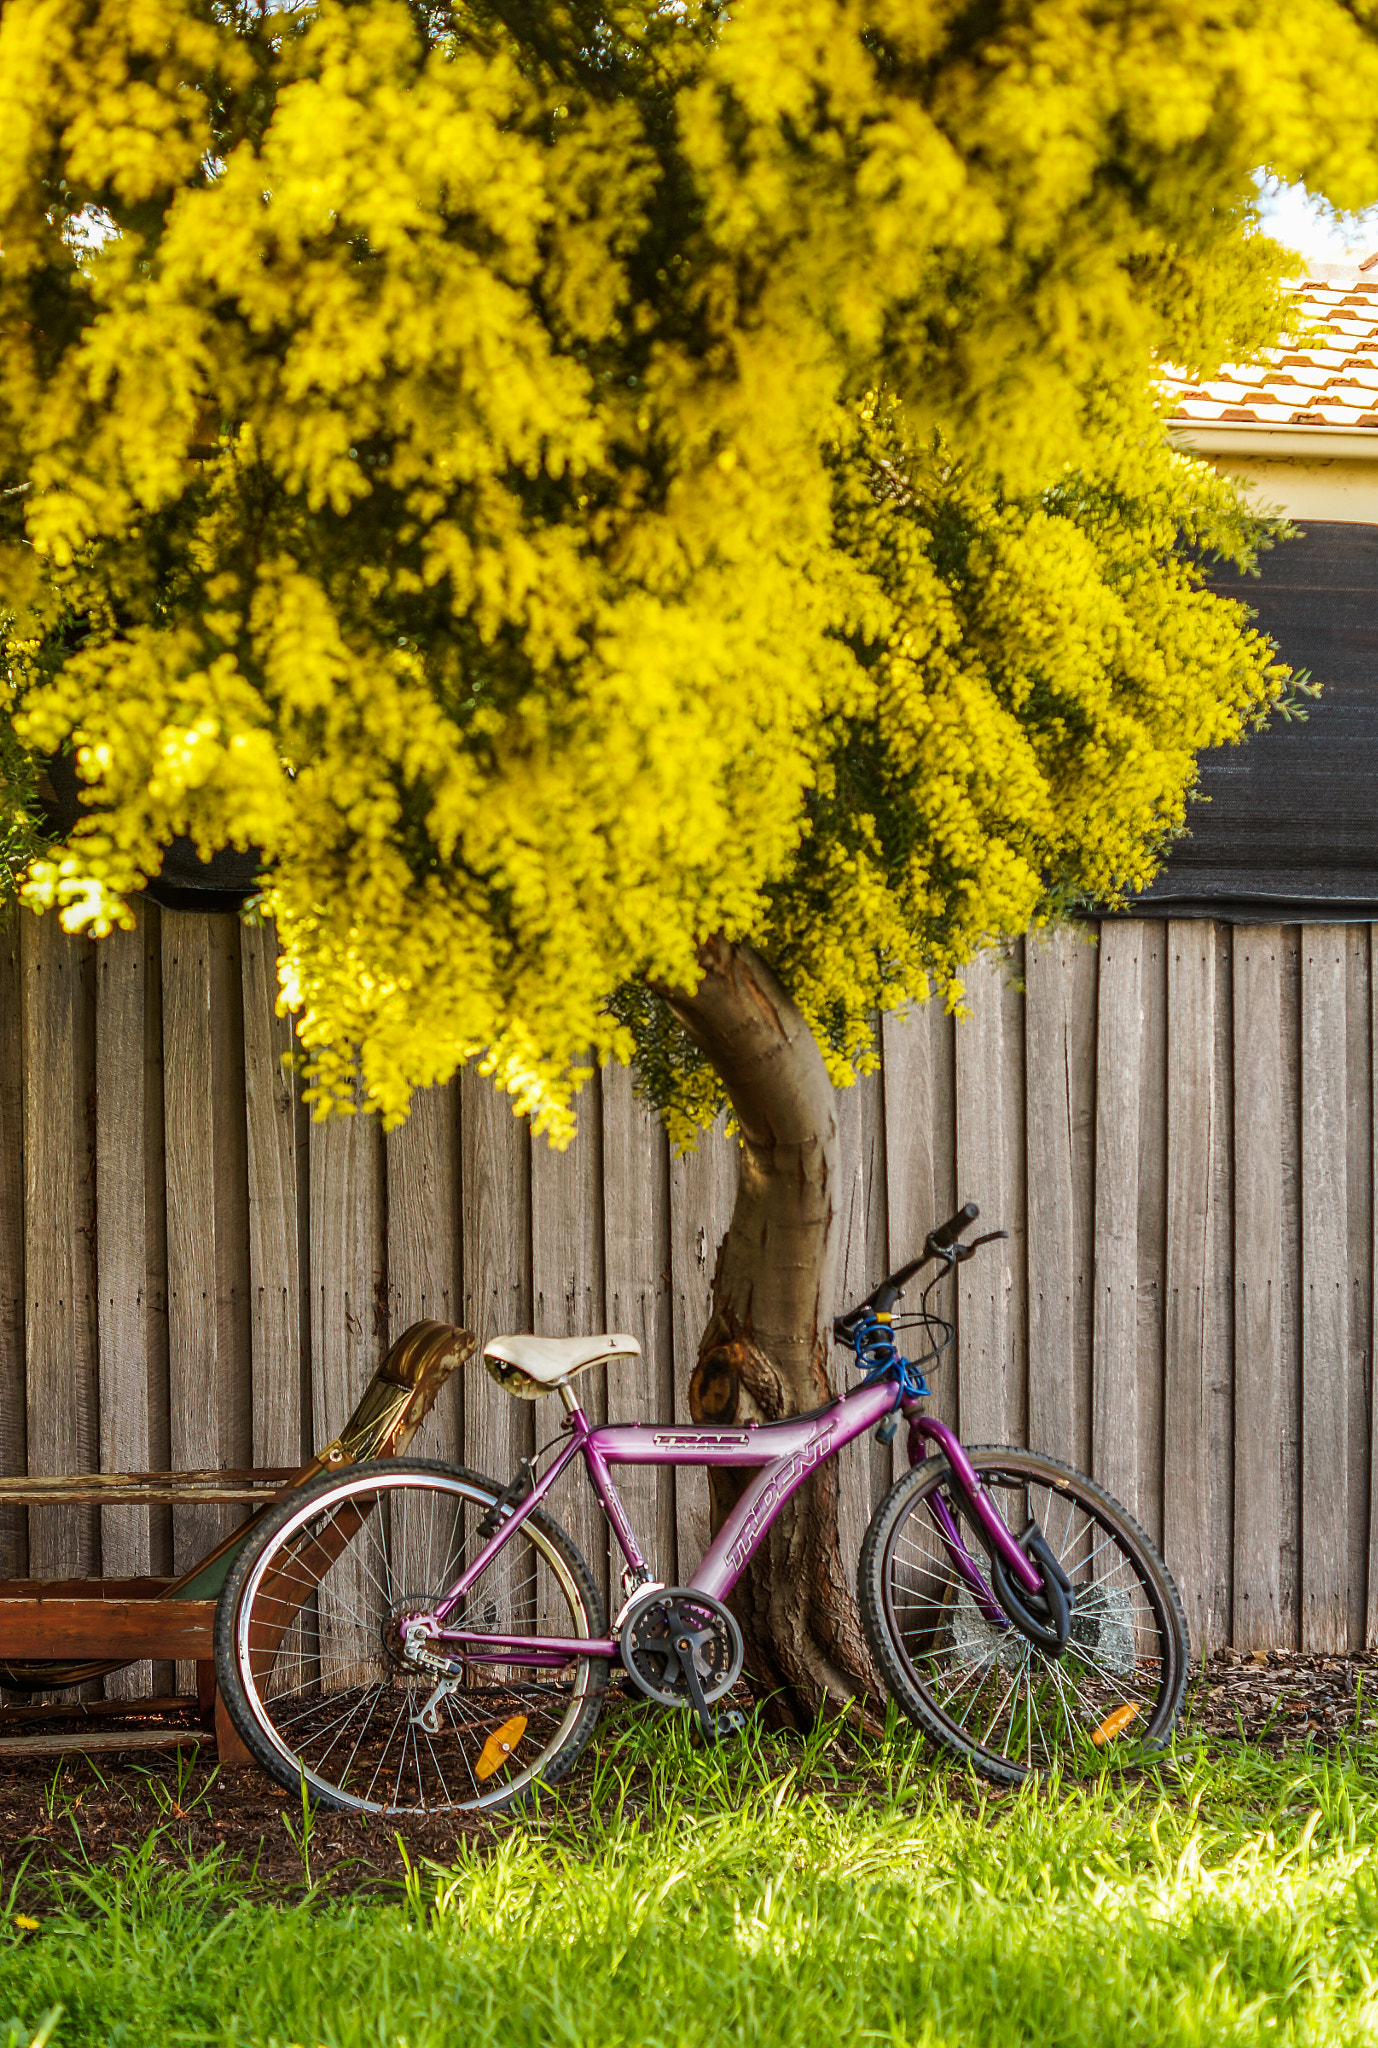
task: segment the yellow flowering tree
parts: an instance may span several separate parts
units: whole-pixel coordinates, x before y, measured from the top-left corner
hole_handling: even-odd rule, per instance
[[[1182,813],[1199,748],[1241,737],[1282,681],[1239,609],[1204,594],[1192,564],[1204,550],[1247,560],[1260,535],[1228,486],[1169,447],[1151,385],[1155,356],[1203,367],[1273,341],[1288,317],[1279,256],[1253,230],[1251,171],[1264,162],[1354,205],[1374,197],[1378,19],[1370,0],[1096,1],[700,0],[332,0],[285,10],[243,0],[6,0],[0,15],[0,577],[8,786],[23,792],[26,757],[74,749],[88,810],[69,842],[36,856],[12,814],[5,828],[28,902],[99,934],[121,918],[171,836],[258,849],[316,1099],[404,1116],[410,1094],[474,1058],[559,1143],[590,1061],[635,1056],[679,1136],[730,1096],[743,1137],[742,1186],[692,1396],[700,1415],[779,1414],[822,1396],[829,1297],[833,1090],[869,1057],[871,1014],[948,982],[983,943],[1144,880]],[[740,1600],[757,1669],[805,1711],[867,1678],[823,1478],[803,1495]]]

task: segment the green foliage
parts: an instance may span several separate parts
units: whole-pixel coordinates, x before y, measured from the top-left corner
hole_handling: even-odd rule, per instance
[[[1377,182],[1378,33],[1369,13],[1326,0],[1234,0],[1207,14],[1181,0],[1030,0],[978,9],[946,0],[746,0],[742,6],[327,0],[287,11],[203,0],[7,0],[0,21],[0,580],[7,684],[28,747],[74,745],[92,808],[70,845],[29,868],[27,900],[99,932],[121,918],[171,835],[259,848],[319,1099],[404,1114],[410,1092],[474,1057],[558,1138],[587,1061],[643,1049],[665,1095],[701,1116],[713,1094],[629,985],[692,986],[705,934],[753,935],[800,999],[842,1080],[868,1058],[868,1013],[952,979],[980,945],[1143,880],[1180,818],[1200,748],[1238,738],[1277,695],[1283,677],[1240,613],[1199,589],[1181,544],[1246,559],[1261,537],[1228,486],[1170,448],[1149,391],[1156,361],[1210,366],[1272,343],[1288,319],[1284,257],[1255,231],[1252,173],[1261,161],[1357,204]]]
[[[38,796],[38,771],[32,756],[16,736],[10,714],[0,706],[0,915],[14,903],[21,880],[34,860],[46,853],[53,840],[47,830]]]
[[[105,1868],[22,1885],[23,1909],[40,1928],[0,1938],[0,2009],[19,2044],[58,2011],[51,2048],[142,2048],[146,2042],[432,2048],[461,2039],[475,2048],[545,2048],[550,2041],[686,2048],[738,2039],[796,2048],[834,2040],[1030,2048],[1212,2048],[1269,2042],[1327,2048],[1369,2039],[1378,2020],[1375,1760],[1370,1747],[1334,1758],[1232,1751],[1212,1762],[1188,1744],[1146,1778],[994,1797],[955,1771],[934,1772],[906,1732],[843,1762],[827,1730],[799,1746],[754,1732],[742,1745],[704,1758],[669,1721],[643,1719],[609,1744],[583,1778],[577,1811],[553,1803],[543,1819],[464,1846],[445,1864],[413,1857],[393,1898],[349,1896],[347,1881],[291,1905],[220,1854],[184,1858],[160,1835]]]

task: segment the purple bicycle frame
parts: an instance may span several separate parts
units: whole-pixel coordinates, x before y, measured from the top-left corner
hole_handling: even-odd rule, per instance
[[[521,1499],[428,1617],[427,1638],[455,1647],[471,1660],[557,1669],[575,1656],[616,1659],[620,1652],[614,1638],[517,1637],[450,1629],[445,1625],[479,1576],[579,1454],[630,1569],[647,1567],[610,1472],[615,1464],[756,1468],[756,1476],[717,1533],[687,1586],[725,1600],[782,1506],[814,1470],[894,1410],[895,1385],[884,1381],[858,1388],[813,1414],[743,1427],[643,1424],[592,1426],[581,1408],[571,1400],[566,1423],[569,1439],[525,1499]],[[945,1425],[921,1413],[916,1399],[907,1396],[900,1405],[909,1423],[908,1452],[911,1466],[921,1461],[930,1442],[947,1457],[955,1483],[1012,1577],[1032,1595],[1042,1591],[1040,1572],[1011,1535],[956,1435]],[[967,1549],[944,1499],[935,1495],[929,1507],[947,1553],[989,1622],[1005,1627],[1008,1620]]]

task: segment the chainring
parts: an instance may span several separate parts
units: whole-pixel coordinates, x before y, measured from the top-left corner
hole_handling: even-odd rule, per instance
[[[727,1694],[740,1675],[744,1660],[744,1645],[739,1626],[727,1607],[710,1595],[691,1589],[674,1587],[651,1590],[629,1609],[620,1633],[621,1658],[629,1679],[645,1696],[665,1707],[691,1703],[691,1691],[684,1667],[691,1657],[703,1700],[710,1705]]]

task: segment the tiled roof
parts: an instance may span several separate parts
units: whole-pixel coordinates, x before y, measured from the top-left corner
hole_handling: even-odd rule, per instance
[[[1177,400],[1172,416],[1176,421],[1242,426],[1371,430],[1378,441],[1378,265],[1364,273],[1355,266],[1326,265],[1300,287],[1303,317],[1326,330],[1315,342],[1269,350],[1266,362],[1252,366],[1227,365],[1217,379],[1197,383],[1170,369],[1163,382]]]

